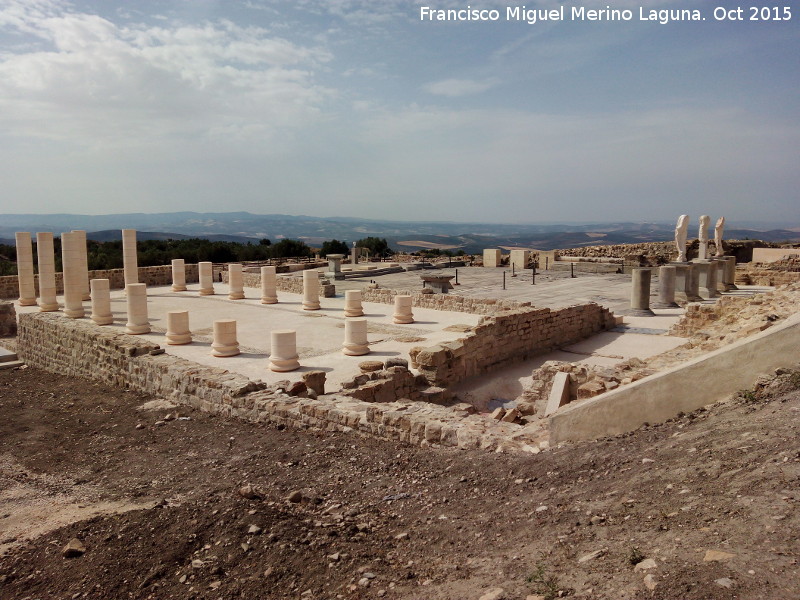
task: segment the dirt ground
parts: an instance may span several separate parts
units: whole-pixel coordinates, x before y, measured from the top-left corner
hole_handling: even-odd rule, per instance
[[[342,434],[292,430],[223,419],[183,409],[138,410],[153,398],[25,367],[0,373],[0,599],[244,598],[462,600],[574,597],[592,599],[800,599],[800,485],[800,372],[786,372],[759,388],[702,411],[626,435],[522,456],[409,446]],[[80,557],[64,558],[63,549],[75,537],[86,549]]]

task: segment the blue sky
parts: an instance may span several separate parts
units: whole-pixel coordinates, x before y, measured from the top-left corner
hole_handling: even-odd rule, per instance
[[[644,9],[699,9],[705,21],[660,23],[639,20],[640,2],[526,2],[526,8],[565,8],[566,21],[508,22],[504,14],[518,3],[392,0],[213,1],[209,0],[112,1],[0,0],[0,213],[59,212],[87,213],[245,210],[255,212],[400,219],[493,222],[672,220],[682,213],[725,215],[732,227],[737,219],[800,223],[800,7],[784,21],[715,21],[715,6],[736,7],[732,2],[665,1],[644,3]],[[420,6],[438,9],[483,8],[501,11],[497,22],[433,22],[420,20]],[[631,9],[631,21],[577,22],[569,19],[571,7]]]

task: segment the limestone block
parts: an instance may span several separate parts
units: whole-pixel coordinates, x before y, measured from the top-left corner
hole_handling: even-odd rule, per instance
[[[180,311],[169,311],[167,314],[167,324],[166,339],[168,344],[173,345],[184,345],[192,342],[192,338],[189,325],[189,312],[185,310]]]
[[[345,290],[345,304],[344,313],[346,317],[358,317],[363,316],[362,293],[360,290]]]
[[[234,300],[244,299],[245,295],[244,296],[243,278],[242,265],[237,263],[230,263],[228,265],[229,299]]]
[[[594,397],[605,392],[605,387],[600,381],[590,381],[579,386],[577,390],[577,399],[586,399]]]
[[[185,263],[184,259],[173,259],[171,262],[172,284],[172,292],[179,292],[187,290],[186,281]]]
[[[369,353],[369,349],[367,335],[367,320],[363,318],[354,318],[345,320],[345,338],[342,351],[344,355],[353,356],[361,356]]]
[[[41,312],[49,312],[58,310],[59,306],[56,299],[55,261],[54,252],[53,236],[52,232],[37,232],[37,252],[39,279],[39,308]]]
[[[151,329],[148,317],[146,284],[142,283],[133,283],[126,285],[126,295],[128,320],[125,331],[126,333],[134,335],[149,333]]]
[[[81,318],[85,316],[85,312],[82,303],[83,289],[81,280],[79,239],[73,232],[63,232],[61,238],[64,294],[64,314],[71,318]]]
[[[240,354],[239,344],[237,338],[237,332],[236,321],[231,319],[215,320],[213,326],[213,340],[211,346],[212,350],[211,355],[218,357],[230,357]]]
[[[261,280],[261,304],[274,304],[278,302],[276,291],[276,267],[272,266],[264,266],[260,268]]]
[[[511,250],[510,255],[510,264],[514,266],[515,270],[519,271],[526,269],[530,260],[531,253],[530,250]]]
[[[310,371],[303,374],[302,378],[308,389],[313,390],[318,396],[325,395],[325,389],[326,373],[323,371]]]
[[[32,306],[36,304],[35,281],[33,256],[31,236],[29,232],[15,232],[15,239],[17,258],[18,285],[19,291],[19,304],[22,306]]]
[[[213,279],[213,263],[206,261],[198,263],[199,285],[200,286],[199,293],[202,296],[215,294]]]
[[[412,296],[408,295],[395,295],[394,306],[395,308],[393,318],[393,322],[396,324],[409,324],[414,322],[412,307]]]
[[[501,266],[501,249],[484,249],[483,254],[483,266],[488,267],[495,268]]]
[[[546,417],[554,413],[562,406],[569,402],[569,374],[565,372],[557,372],[553,379],[551,390],[545,410],[544,416]]]
[[[296,331],[292,330],[273,330],[271,334],[270,369],[277,372],[282,372],[293,371],[300,367],[296,346]]]
[[[93,322],[98,325],[107,325],[113,323],[113,315],[111,310],[110,291],[110,283],[108,279],[91,279],[91,313],[90,317]]]
[[[319,276],[316,270],[305,270],[303,273],[303,300],[302,302],[303,310],[320,310],[319,293],[319,286],[320,288]]]
[[[138,266],[137,249],[136,230],[132,229],[122,229],[123,260],[124,278],[125,285],[139,282],[138,277]]]

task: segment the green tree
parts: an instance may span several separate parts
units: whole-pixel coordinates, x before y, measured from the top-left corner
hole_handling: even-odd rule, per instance
[[[306,257],[311,256],[311,248],[301,241],[289,239],[283,239],[276,243],[271,245],[271,255],[273,258],[296,257]]]
[[[371,256],[384,257],[392,254],[392,250],[389,247],[388,243],[385,238],[372,237],[368,237],[359,240],[356,242],[356,246],[366,248],[370,251]]]
[[[349,249],[346,243],[335,239],[323,242],[322,247],[321,245],[320,255],[324,257],[330,254],[349,254]]]

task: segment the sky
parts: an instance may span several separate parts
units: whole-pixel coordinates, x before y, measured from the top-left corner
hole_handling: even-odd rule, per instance
[[[753,11],[729,12],[740,4],[718,0],[531,2],[524,3],[394,0],[0,0],[0,213],[104,213],[199,211],[503,223],[575,221],[671,221],[681,214],[726,216],[728,222],[762,220],[800,226],[800,10],[766,10],[768,20],[750,20]],[[497,10],[498,20],[435,20],[421,18],[425,7],[433,11],[465,9]],[[631,10],[630,20],[573,20],[573,9]],[[644,19],[652,10],[698,9],[702,21]],[[564,10],[564,20],[514,21],[514,8],[532,10]]]

